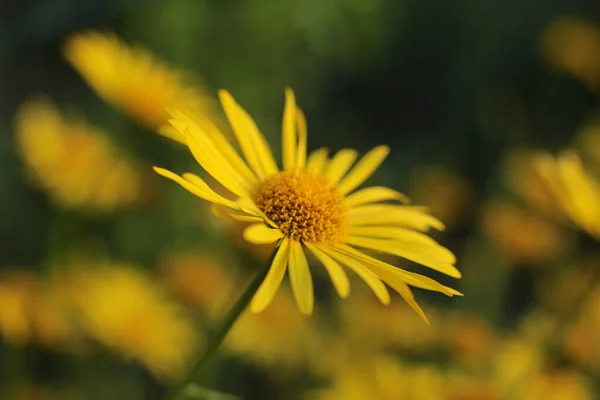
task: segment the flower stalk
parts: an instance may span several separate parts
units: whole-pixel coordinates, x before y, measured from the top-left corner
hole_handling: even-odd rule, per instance
[[[229,332],[244,311],[245,311],[264,280],[267,273],[275,256],[277,248],[275,249],[269,260],[261,270],[256,275],[243,293],[233,305],[225,316],[219,328],[211,335],[203,352],[194,366],[190,371],[184,381],[177,386],[169,397],[169,400],[181,400],[185,399],[186,392],[206,371],[211,364],[218,350]]]

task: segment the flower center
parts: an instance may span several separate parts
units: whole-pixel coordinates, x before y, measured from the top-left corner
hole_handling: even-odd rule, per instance
[[[304,172],[295,172],[285,171],[272,176],[260,184],[255,194],[255,201],[260,210],[264,212],[269,219],[274,222],[282,233],[294,240],[300,240],[311,243],[327,243],[332,244],[340,242],[346,234],[347,220],[345,201],[344,197],[335,185],[331,184],[321,177],[310,175]]]

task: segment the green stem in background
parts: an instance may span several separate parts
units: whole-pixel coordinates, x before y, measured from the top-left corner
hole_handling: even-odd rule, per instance
[[[587,287],[582,291],[578,295],[574,300],[572,306],[568,308],[565,312],[558,316],[554,327],[546,339],[540,343],[542,361],[547,360],[552,353],[558,350],[565,332],[572,322],[578,318],[584,310],[590,298],[596,289],[600,284],[600,266],[595,266],[589,280]],[[524,374],[511,385],[510,384],[504,394],[504,399],[509,400],[514,399],[516,394],[523,386],[526,382],[530,381],[536,371],[530,370]]]
[[[177,386],[169,398],[171,400],[180,400],[185,398],[186,390],[206,371],[225,338],[235,323],[247,307],[264,280],[270,267],[277,250],[276,248],[262,271],[258,272],[246,289],[227,313],[218,329],[210,336],[206,346],[198,361],[181,384]]]

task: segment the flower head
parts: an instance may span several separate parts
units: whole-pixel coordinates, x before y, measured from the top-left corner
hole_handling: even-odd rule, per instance
[[[210,112],[214,107],[212,98],[204,94],[203,89],[197,86],[192,87],[181,74],[156,60],[148,51],[140,47],[130,47],[113,34],[92,31],[74,35],[67,40],[64,49],[65,57],[90,85],[103,99],[119,108],[131,117],[139,121],[151,129],[157,129],[167,123],[168,115],[164,109],[168,106],[178,105],[204,112]],[[167,131],[176,134],[171,139],[185,143],[184,138],[171,131]]]
[[[454,254],[423,233],[431,227],[442,229],[443,223],[427,213],[426,208],[399,204],[407,200],[405,196],[391,189],[379,186],[356,190],[377,168],[389,153],[388,146],[375,147],[352,167],[359,154],[353,149],[342,149],[329,160],[327,150],[322,148],[307,156],[307,128],[303,113],[296,105],[293,92],[287,89],[282,131],[283,169],[279,169],[271,150],[252,119],[227,91],[220,91],[221,102],[241,148],[244,158],[237,153],[214,124],[207,119],[184,110],[171,109],[171,124],[185,139],[197,162],[229,192],[231,196],[222,196],[212,189],[198,175],[187,173],[180,176],[161,168],[155,168],[157,173],[176,182],[197,196],[213,203],[215,214],[228,218],[253,223],[244,230],[244,237],[251,243],[259,244],[279,242],[279,246],[267,276],[252,301],[251,309],[258,313],[269,305],[288,270],[293,292],[300,311],[305,314],[312,313],[314,302],[312,279],[306,253],[312,254],[326,269],[340,297],[345,298],[349,295],[350,283],[342,264],[361,277],[384,305],[390,303],[390,296],[383,280],[395,290],[426,320],[424,313],[415,301],[409,285],[451,296],[459,293],[427,277],[398,268],[368,255],[358,248],[386,253],[405,258],[456,278],[462,276],[456,268]]]
[[[68,208],[78,208],[96,212],[108,212],[120,207],[132,204],[141,198],[141,173],[135,162],[113,146],[104,133],[91,126],[85,121],[79,118],[66,119],[51,101],[41,100],[34,100],[22,105],[16,117],[15,124],[18,148],[33,180],[50,194],[57,203]]]

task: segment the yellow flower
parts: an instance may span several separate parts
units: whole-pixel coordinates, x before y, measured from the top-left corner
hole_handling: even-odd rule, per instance
[[[71,343],[75,336],[71,325],[68,319],[66,307],[61,302],[57,292],[51,284],[41,281],[32,274],[24,271],[3,274],[0,278],[0,333],[9,344],[16,345],[23,345],[33,342],[51,348],[63,347]]]
[[[189,148],[200,165],[231,193],[230,197],[221,196],[196,175],[186,172],[182,177],[162,168],[155,168],[157,173],[176,182],[197,196],[213,203],[215,212],[224,217],[254,223],[244,230],[245,239],[256,244],[280,242],[268,274],[253,299],[250,307],[255,313],[264,310],[272,300],[282,281],[287,268],[296,302],[302,314],[312,314],[314,302],[312,278],[305,252],[311,253],[325,266],[340,297],[347,297],[350,289],[349,280],[341,265],[345,265],[361,277],[384,304],[390,303],[390,295],[382,280],[396,290],[425,321],[425,315],[415,300],[409,285],[450,295],[459,293],[427,277],[400,269],[360,251],[355,247],[383,252],[406,258],[456,278],[462,276],[454,265],[456,256],[423,233],[431,227],[442,229],[444,225],[421,207],[380,203],[384,201],[403,201],[406,197],[390,188],[371,187],[355,191],[374,171],[389,153],[388,146],[379,146],[368,153],[352,168],[358,154],[353,149],[342,149],[330,161],[323,147],[306,158],[307,130],[303,112],[296,106],[293,92],[287,89],[282,132],[283,169],[279,170],[268,144],[251,118],[225,90],[220,92],[221,102],[244,155],[245,161],[225,139],[222,133],[207,119],[176,109],[170,110],[172,126],[185,137]]]
[[[415,323],[417,318],[413,312],[400,303],[393,303],[386,307],[382,307],[370,296],[366,296],[362,293],[355,293],[352,298],[340,306],[340,311],[343,327],[344,337],[351,342],[348,349],[358,345],[362,348],[392,348],[414,352],[422,352],[441,347],[440,346],[444,332],[436,329],[429,329],[426,325]],[[427,313],[436,320],[436,325],[446,326],[444,316],[436,310],[431,310]]]
[[[90,337],[130,358],[138,360],[159,378],[172,379],[177,378],[185,369],[189,356],[193,356],[198,347],[198,338],[195,333],[193,322],[180,306],[169,299],[160,287],[148,276],[139,270],[129,266],[116,265],[94,265],[93,268],[75,269],[68,274],[65,282],[66,292],[74,308],[75,316]]]
[[[490,200],[485,205],[481,219],[482,229],[499,250],[519,266],[531,266],[544,265],[549,261],[554,259],[566,249],[567,239],[562,229],[557,225],[541,217],[508,202],[499,200]]]
[[[241,316],[232,329],[225,342],[225,346],[228,351],[247,358],[262,365],[273,368],[277,372],[287,371],[292,367],[307,365],[320,357],[318,352],[322,350],[323,341],[314,325],[300,314],[296,312],[293,298],[286,291],[282,290],[277,293],[270,306],[264,312],[257,314],[246,310]]]
[[[4,274],[0,281],[0,332],[6,342],[15,345],[23,345],[30,341],[33,334],[28,314],[28,307],[35,283],[32,276],[22,272],[22,274]]]
[[[212,114],[214,100],[199,87],[192,87],[181,74],[162,64],[143,48],[138,46],[130,47],[113,34],[91,31],[74,35],[67,40],[64,47],[64,53],[66,58],[88,83],[103,99],[121,109],[131,117],[139,121],[151,129],[157,129],[167,123],[169,116],[165,110],[167,106],[177,105]],[[174,132],[168,131],[176,134],[170,138],[185,144],[185,139]]]
[[[233,278],[223,270],[213,256],[199,252],[187,251],[188,252],[175,253],[164,256],[161,262],[161,269],[167,285],[174,293],[200,310],[210,318],[221,317],[229,305],[234,286]]]
[[[96,129],[81,119],[65,119],[59,112],[53,103],[43,100],[35,100],[22,105],[16,117],[15,123],[18,148],[30,174],[38,186],[46,190],[58,204],[70,208],[81,208],[95,212],[108,212],[122,206],[129,205],[139,200],[141,189],[141,176],[136,164],[113,146],[104,133]]]
[[[354,360],[347,360],[337,365],[333,373],[331,388],[311,393],[306,399],[331,400],[361,400],[365,399],[392,400],[402,399],[407,400],[431,400],[452,399],[445,384],[446,378],[441,370],[429,365],[404,365],[388,356],[380,355],[366,355]]]
[[[585,169],[578,155],[571,152],[565,152],[556,159],[548,155],[540,156],[535,162],[538,171],[555,197],[561,209],[573,223],[591,235],[600,239],[600,196],[600,185],[597,179]]]
[[[527,201],[529,206],[542,213],[546,216],[554,220],[559,220],[564,217],[557,206],[556,198],[548,188],[545,182],[536,169],[534,161],[540,156],[539,152],[535,152],[530,150],[519,149],[509,153],[506,160],[504,161],[503,174],[504,181],[508,188],[516,193],[522,198]]]

